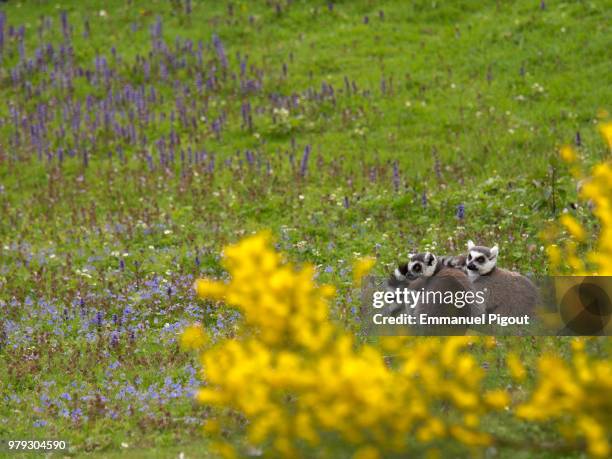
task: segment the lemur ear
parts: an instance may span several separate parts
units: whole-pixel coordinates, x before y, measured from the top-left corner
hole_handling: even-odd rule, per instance
[[[475,245],[473,241],[472,240],[468,240],[467,244],[468,250],[471,250],[474,246],[475,248]]]
[[[499,252],[499,249],[497,244],[493,247],[492,247],[490,251],[493,258],[496,258]]]
[[[407,267],[407,265],[400,265],[399,267],[394,270],[393,275],[397,281],[404,281],[406,280],[406,276],[408,272]]]
[[[429,266],[433,265],[436,259],[435,255],[429,252],[427,252],[425,256],[425,260]]]

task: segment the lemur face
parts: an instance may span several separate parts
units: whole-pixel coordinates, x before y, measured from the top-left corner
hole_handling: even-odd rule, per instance
[[[397,281],[401,282],[406,281],[410,281],[415,279],[409,271],[408,267],[408,263],[406,263],[399,265],[395,270],[392,277],[393,278],[394,277]]]
[[[435,255],[429,252],[422,254],[410,254],[410,260],[408,263],[408,271],[412,276],[417,277],[425,276],[426,277],[430,277],[434,274],[436,269],[437,259]]]
[[[470,278],[473,278],[490,273],[495,268],[497,260],[497,256],[499,251],[497,244],[493,248],[489,248],[482,246],[476,246],[472,241],[468,241],[467,269]]]

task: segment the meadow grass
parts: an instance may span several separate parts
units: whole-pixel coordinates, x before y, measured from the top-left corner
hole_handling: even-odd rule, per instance
[[[607,154],[595,130],[596,112],[612,100],[612,75],[609,71],[610,12],[604,2],[373,2],[193,2],[188,13],[185,1],[10,2],[0,6],[6,18],[0,73],[0,280],[0,438],[61,438],[70,441],[73,454],[97,451],[106,458],[127,453],[159,458],[179,454],[175,442],[186,441],[194,456],[200,456],[200,424],[209,412],[191,401],[199,362],[178,350],[176,335],[186,324],[199,319],[218,335],[234,334],[238,315],[197,301],[190,287],[196,275],[223,276],[218,257],[224,245],[254,231],[270,227],[282,249],[295,261],[317,264],[318,280],[340,286],[334,318],[355,329],[357,300],[350,290],[350,261],[363,254],[378,257],[375,273],[383,275],[410,251],[428,249],[443,253],[461,253],[468,239],[501,246],[500,265],[527,273],[545,273],[547,268],[539,234],[545,224],[576,200],[576,191],[565,167],[556,158],[561,143],[577,143],[582,162],[590,166]],[[505,350],[517,347],[527,361],[558,344],[556,339],[502,340],[487,374],[493,386],[508,378],[501,361]],[[510,436],[539,440],[553,433],[511,423],[502,416],[490,422]],[[26,67],[40,46],[53,43],[56,55],[38,69]],[[113,108],[113,123],[104,126],[104,98],[127,93]],[[61,42],[72,49],[73,58],[53,69]],[[139,88],[157,92],[135,116]],[[45,136],[31,134],[43,105]],[[73,124],[77,103],[82,104],[80,125]],[[7,29],[24,25],[23,40]],[[197,63],[197,42],[202,41],[203,63]],[[63,32],[60,13],[67,11],[67,32]],[[79,68],[99,76],[86,81]],[[102,55],[107,63],[96,70],[96,58]],[[133,125],[137,138],[121,132]],[[173,135],[181,137],[169,154]],[[150,60],[149,76],[142,60]],[[573,211],[588,219],[583,208]]]

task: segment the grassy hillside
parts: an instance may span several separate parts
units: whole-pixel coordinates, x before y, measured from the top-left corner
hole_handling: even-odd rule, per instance
[[[500,243],[500,265],[526,272],[547,271],[538,232],[576,199],[576,189],[556,155],[560,143],[575,143],[583,163],[592,165],[607,154],[593,124],[612,99],[612,75],[609,71],[610,10],[604,2],[536,2],[414,1],[265,2],[105,1],[44,2],[34,1],[0,3],[0,336],[0,437],[68,439],[74,451],[121,451],[121,442],[132,448],[169,445],[200,436],[200,422],[208,412],[191,401],[199,363],[178,351],[175,335],[188,323],[200,319],[218,336],[234,333],[237,314],[196,301],[190,286],[197,275],[223,275],[218,255],[225,244],[253,231],[269,227],[291,259],[316,263],[319,280],[340,286],[334,317],[355,327],[355,300],[350,296],[350,261],[361,254],[378,257],[375,273],[383,274],[410,251],[427,248],[443,254],[463,252],[468,237],[484,244]],[[527,360],[557,341],[541,339],[522,346]],[[547,432],[523,432],[521,426],[511,426],[511,435],[547,436]],[[491,381],[508,377],[499,366],[491,365]],[[516,341],[500,341],[499,355]]]

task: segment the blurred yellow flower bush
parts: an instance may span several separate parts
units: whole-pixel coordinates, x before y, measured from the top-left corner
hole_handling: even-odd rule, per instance
[[[593,215],[599,220],[599,229],[598,240],[588,252],[584,259],[578,256],[577,252],[581,245],[592,242],[587,235],[588,231],[573,216],[566,214],[561,216],[560,223],[569,233],[570,238],[562,244],[552,243],[547,248],[552,273],[564,273],[602,275],[612,275],[612,160],[605,161],[593,167],[589,174],[584,174],[575,164],[577,155],[572,146],[565,146],[560,149],[560,157],[571,166],[572,173],[578,181],[580,198],[592,209]],[[612,122],[605,122],[600,125],[600,131],[608,148],[612,151]],[[548,239],[554,239],[557,235],[553,228],[549,233]]]
[[[353,337],[333,324],[328,316],[329,302],[335,290],[328,286],[316,286],[313,280],[314,270],[311,265],[296,269],[272,249],[270,236],[265,233],[249,237],[225,249],[223,263],[232,276],[229,283],[203,280],[196,282],[195,289],[202,298],[221,299],[243,312],[245,326],[239,338],[223,340],[205,350],[201,356],[202,376],[207,385],[196,394],[198,402],[218,407],[220,416],[229,409],[247,417],[246,431],[248,440],[252,445],[268,445],[280,456],[297,457],[310,447],[320,448],[332,438],[351,449],[357,457],[376,457],[387,452],[401,452],[408,449],[412,437],[426,444],[441,438],[452,438],[468,445],[480,446],[492,443],[490,435],[480,430],[480,418],[488,412],[505,408],[510,400],[504,390],[484,391],[481,384],[484,372],[466,349],[476,338],[421,339],[397,338],[385,340],[386,349],[395,352],[395,362],[393,368],[385,361],[382,350],[369,345],[358,345]],[[356,262],[356,281],[372,267],[373,261]],[[237,452],[225,442],[221,450],[228,456]],[[453,415],[440,416],[441,405],[451,408]],[[182,341],[191,342],[193,331],[188,328]],[[215,421],[206,431],[220,432]],[[231,423],[235,417],[227,416],[226,421]]]
[[[185,329],[181,335],[179,343],[182,350],[197,350],[203,348],[207,341],[207,338],[201,325],[199,324],[194,324],[189,326]]]
[[[283,457],[334,457],[332,444],[357,457],[374,458],[405,453],[416,448],[435,451],[441,441],[448,441],[471,448],[485,447],[498,441],[480,420],[490,412],[510,410],[511,398],[504,388],[484,389],[484,372],[472,352],[476,346],[489,347],[497,345],[494,339],[473,337],[425,338],[401,337],[382,338],[377,346],[357,343],[353,337],[331,321],[327,313],[334,288],[314,285],[314,268],[308,265],[298,269],[273,250],[270,235],[264,232],[225,248],[223,263],[232,276],[228,283],[206,280],[197,281],[194,288],[201,297],[225,302],[243,313],[244,326],[239,337],[208,344],[201,353],[203,387],[195,396],[200,403],[217,408],[214,415],[204,427],[208,435],[215,437],[218,451],[227,457],[240,456],[239,442],[226,440],[228,432],[245,431],[248,443]],[[517,414],[523,419],[537,421],[558,419],[564,409],[576,415],[576,436],[587,439],[590,453],[601,456],[607,451],[606,434],[609,425],[602,421],[603,412],[590,403],[586,394],[592,389],[602,390],[600,402],[610,403],[612,372],[601,361],[590,367],[585,360],[575,360],[575,374],[560,361],[547,357],[540,362],[542,381],[529,400],[520,405]],[[185,348],[204,346],[203,330],[189,327],[180,340]],[[516,356],[509,361],[514,377],[524,378],[526,371]],[[364,272],[372,267],[369,261]]]
[[[552,421],[559,425],[560,430],[570,443],[575,443],[577,439],[586,439],[587,450],[591,455],[599,457],[609,457],[610,453],[609,435],[612,424],[612,363],[608,360],[596,360],[589,357],[585,351],[584,339],[576,338],[572,344],[573,352],[571,363],[567,364],[562,358],[554,355],[545,355],[539,359],[538,370],[539,379],[537,385],[526,402],[519,405],[516,409],[517,416],[528,421]]]
[[[539,359],[537,385],[527,402],[517,407],[516,414],[521,418],[532,421],[557,422],[561,431],[570,442],[580,439],[585,440],[589,454],[600,457],[610,457],[610,433],[612,429],[612,363],[608,360],[594,360],[585,353],[585,340],[578,338],[572,343],[573,355],[570,365],[556,355],[545,355]],[[612,161],[608,160],[592,168],[590,174],[586,175],[574,164],[578,157],[572,146],[563,146],[560,151],[561,158],[570,165],[571,172],[579,182],[579,194],[598,221],[598,235],[593,236],[576,218],[568,214],[562,215],[559,221],[571,237],[562,244],[552,243],[547,248],[552,273],[612,276]],[[612,150],[612,122],[602,122],[599,128],[608,149]],[[586,258],[578,255],[578,248],[585,248]],[[556,231],[549,231],[549,239],[557,237]],[[516,361],[508,361],[509,365],[517,365]],[[593,244],[590,249],[584,246],[589,243]],[[516,379],[518,374],[511,372]]]

